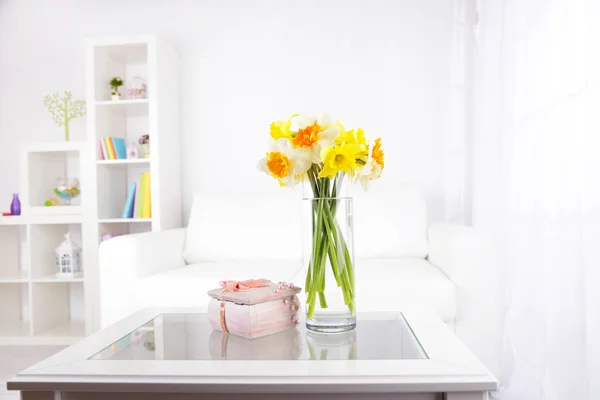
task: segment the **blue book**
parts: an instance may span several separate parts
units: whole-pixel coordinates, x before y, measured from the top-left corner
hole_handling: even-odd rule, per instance
[[[124,209],[123,213],[122,218],[133,218],[134,216],[134,208],[136,189],[136,182],[134,182],[130,184],[128,195]]]
[[[110,138],[112,139],[116,154],[116,158],[119,159],[127,159],[127,152],[126,148],[125,139],[121,138]]]

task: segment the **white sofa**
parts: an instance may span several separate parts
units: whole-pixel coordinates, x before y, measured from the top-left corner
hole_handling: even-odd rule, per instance
[[[110,324],[141,308],[153,306],[183,306],[206,307],[208,302],[207,291],[216,287],[221,280],[259,278],[292,281],[301,286],[304,281],[302,259],[302,202],[291,192],[270,197],[251,195],[246,196],[196,195],[187,228],[117,237],[102,243],[100,249],[100,311],[102,327]],[[369,192],[355,199],[354,210],[357,298],[357,311],[398,311],[406,307],[425,306],[433,308],[439,315],[492,371],[498,371],[502,301],[494,244],[490,237],[468,227],[444,223],[427,226],[426,206],[419,192],[407,187],[390,192]]]

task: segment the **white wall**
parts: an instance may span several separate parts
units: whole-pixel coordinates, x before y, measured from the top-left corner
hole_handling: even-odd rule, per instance
[[[408,182],[421,186],[426,194],[432,219],[440,219],[447,215],[444,196],[447,143],[448,102],[451,85],[450,69],[456,3],[449,0],[329,1],[322,0],[286,1],[239,1],[77,0],[0,0],[0,208],[7,209],[13,192],[18,191],[17,145],[24,141],[63,140],[62,129],[54,126],[42,103],[43,94],[70,88],[76,97],[84,98],[84,38],[90,36],[119,35],[134,33],[157,33],[173,44],[181,56],[183,151],[184,217],[188,214],[194,190],[226,191],[267,190],[276,195],[280,190],[275,183],[255,170],[256,161],[265,153],[270,121],[283,118],[294,112],[326,111],[349,126],[362,126],[370,137],[383,136],[386,148],[386,170],[381,185],[389,187]],[[73,139],[85,138],[83,120],[73,124]]]

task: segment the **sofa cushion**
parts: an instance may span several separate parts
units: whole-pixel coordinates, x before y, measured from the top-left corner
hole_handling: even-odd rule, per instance
[[[218,287],[220,280],[243,280],[255,278],[263,278],[275,281],[288,281],[302,269],[302,265],[299,261],[281,260],[264,260],[262,261],[248,261],[240,262],[230,261],[198,263],[179,267],[169,271],[142,278],[136,288],[135,298],[136,308],[153,307],[196,307],[205,308],[209,301],[208,291]]]
[[[428,253],[427,228],[427,212],[424,200],[419,190],[407,185],[396,188],[386,188],[373,183],[367,192],[357,191],[354,198],[355,253],[357,257],[368,258],[391,258],[408,257],[425,258]]]
[[[427,306],[433,308],[444,321],[452,321],[456,315],[456,293],[455,284],[436,267],[424,259],[372,259],[358,260],[356,267],[357,308],[358,312],[388,311],[399,311],[410,306]],[[223,262],[200,263],[181,267],[144,278],[138,284],[135,295],[136,308],[151,307],[194,307],[205,308],[208,303],[208,291],[217,287],[219,281],[229,279],[241,280],[255,278],[265,278],[277,281],[281,280],[294,282],[300,286],[304,286],[305,270],[299,261],[280,260],[263,261]]]
[[[357,259],[355,268],[356,302],[358,312],[392,311],[397,312],[409,307],[417,307],[421,306],[432,308],[445,322],[452,321],[456,317],[457,295],[455,284],[437,267],[422,259],[410,258],[400,259]],[[303,282],[305,278],[303,270],[294,277],[293,282]]]
[[[231,260],[302,259],[303,228],[302,223],[303,204],[298,191],[281,189],[275,194],[240,193],[227,195],[219,194],[196,193],[188,225],[184,250],[184,258],[188,264],[209,261]],[[427,233],[427,215],[425,203],[418,189],[407,185],[391,188],[373,184],[367,192],[353,189],[354,201],[355,254],[359,257],[371,258],[412,257],[425,258],[428,252]]]

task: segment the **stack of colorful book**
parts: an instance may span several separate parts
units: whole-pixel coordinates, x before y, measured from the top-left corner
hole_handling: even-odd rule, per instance
[[[100,145],[103,159],[106,160],[127,159],[127,151],[125,139],[123,138],[104,137],[100,139]]]
[[[130,184],[127,198],[122,217],[125,218],[152,218],[151,206],[150,183],[150,172],[143,172],[140,176],[139,180]]]

